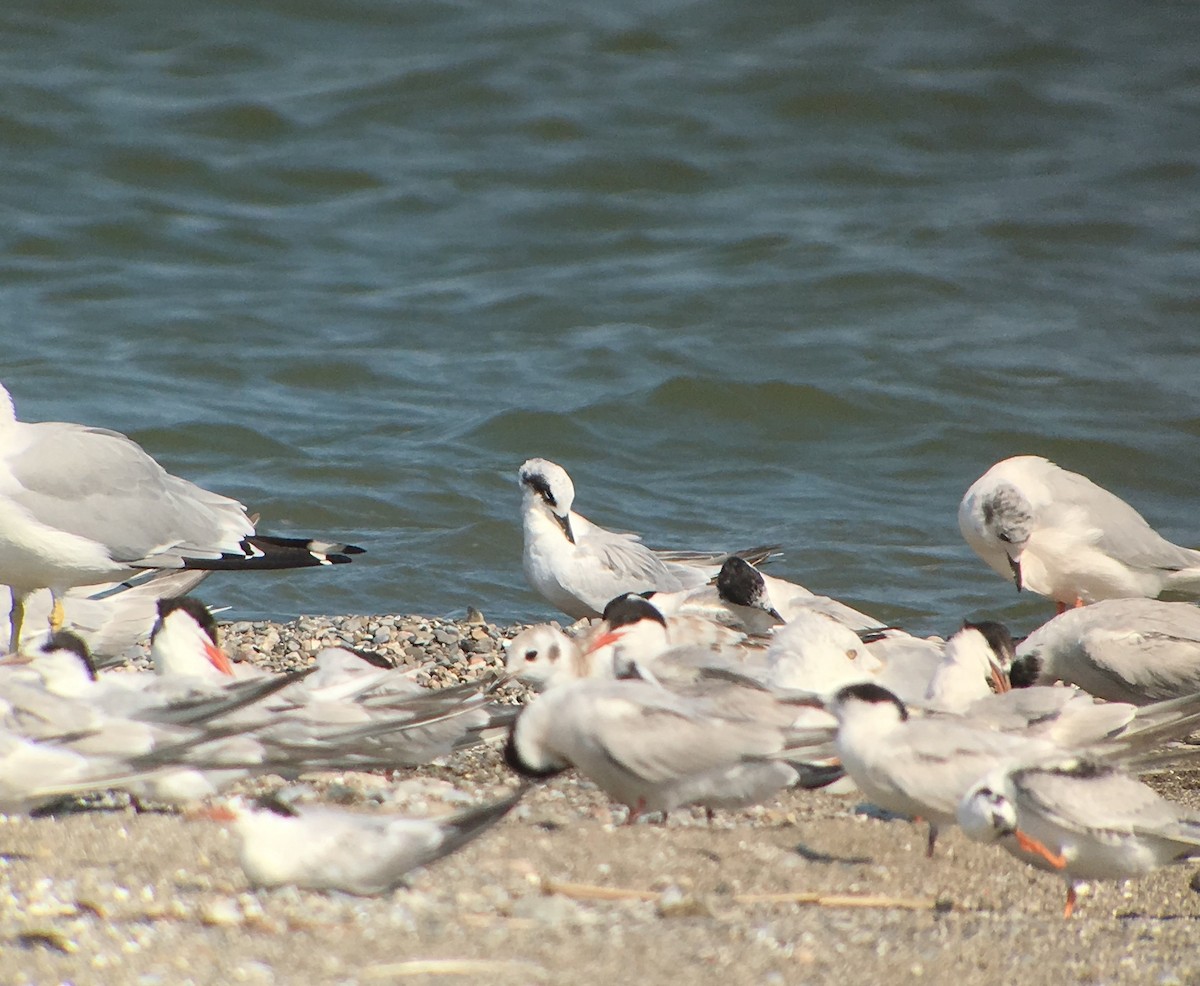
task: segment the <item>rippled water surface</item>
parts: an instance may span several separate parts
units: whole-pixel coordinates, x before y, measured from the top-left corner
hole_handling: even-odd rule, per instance
[[[530,4],[213,1],[168,13],[161,3],[17,0],[0,8],[0,339],[0,371],[24,418],[82,421],[127,431],[174,471],[245,500],[273,533],[319,531],[358,540],[371,554],[339,571],[209,580],[204,596],[246,615],[368,611],[456,614],[473,602],[498,621],[551,616],[522,581],[515,468],[531,454],[555,458],[573,473],[581,513],[670,547],[782,543],[780,573],[922,630],[949,630],[965,615],[995,614],[1029,624],[1047,611],[987,570],[960,541],[954,511],[965,488],[999,457],[1043,453],[1126,496],[1172,539],[1200,543],[1200,360],[1200,7],[1171,3],[806,3],[641,2]]]

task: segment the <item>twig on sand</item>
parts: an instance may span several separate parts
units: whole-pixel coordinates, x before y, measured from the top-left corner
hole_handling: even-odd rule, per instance
[[[770,894],[734,894],[733,902],[743,905],[766,904],[788,904],[835,908],[869,908],[944,912],[952,909],[954,904],[943,899],[893,897],[877,895],[850,895],[815,892],[790,892]],[[657,901],[663,896],[657,891],[558,881],[543,876],[540,881],[541,891],[546,894],[556,894],[579,900],[617,901],[626,900]]]
[[[387,963],[369,966],[361,970],[359,977],[370,980],[442,975],[447,976],[491,976],[509,973],[544,981],[550,975],[545,967],[529,962],[513,960],[420,959],[393,963]]]

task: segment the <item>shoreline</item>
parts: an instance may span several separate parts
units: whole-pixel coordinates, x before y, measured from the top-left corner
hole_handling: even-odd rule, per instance
[[[1126,885],[1097,884],[1068,923],[1061,916],[1064,885],[954,831],[944,833],[933,861],[924,858],[924,828],[860,813],[857,798],[791,791],[778,801],[705,821],[702,811],[673,813],[666,824],[615,825],[607,801],[590,783],[568,773],[535,788],[494,828],[455,854],[411,874],[408,887],[377,899],[289,889],[251,891],[238,865],[233,835],[222,824],[172,813],[96,810],[44,818],[10,817],[0,821],[6,888],[0,913],[1,968],[5,983],[329,983],[594,983],[597,979],[663,986],[681,981],[778,984],[882,981],[903,975],[946,986],[995,982],[1190,983],[1200,978],[1193,933],[1200,916],[1197,870],[1179,866]],[[435,687],[478,675],[502,662],[499,642],[520,628],[414,616],[348,617],[221,625],[230,655],[272,667],[300,664],[308,639],[379,648],[410,663],[441,662],[429,677]],[[476,748],[393,776],[352,772],[286,781],[260,777],[252,787],[311,786],[324,800],[421,816],[436,815],[510,791],[515,781],[494,748]],[[1200,776],[1180,770],[1155,782],[1173,798],[1200,806]],[[776,895],[824,895],[807,905]]]

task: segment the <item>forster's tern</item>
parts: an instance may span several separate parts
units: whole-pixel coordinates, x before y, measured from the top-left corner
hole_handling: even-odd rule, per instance
[[[36,589],[49,588],[57,601],[67,588],[127,578],[144,569],[274,569],[342,563],[363,549],[348,545],[298,538],[258,536],[242,504],[169,474],[135,442],[116,432],[69,423],[17,421],[9,392],[0,384],[0,582],[12,588],[9,650],[18,650],[25,598]],[[56,604],[51,620],[56,630],[63,618]]]
[[[729,703],[682,695],[647,681],[583,679],[547,690],[525,707],[511,730],[504,758],[523,777],[545,778],[573,766],[630,811],[630,822],[646,810],[666,812],[691,803],[711,808],[758,803],[788,786],[822,786],[838,779],[841,770],[783,758],[801,740],[807,743],[810,735],[789,728],[787,711],[781,704],[776,718],[731,710]]]
[[[274,800],[269,807],[254,807],[237,798],[205,813],[216,820],[231,820],[240,839],[239,860],[252,887],[291,885],[318,890],[334,890],[362,896],[384,895],[397,887],[409,871],[450,854],[494,825],[521,799],[524,787],[507,797],[440,818],[414,819],[379,812],[369,813],[324,806],[288,806]]]
[[[969,545],[998,573],[1013,580],[1018,590],[1025,588],[1053,599],[1061,609],[1111,598],[1156,597],[1165,592],[1200,598],[1200,551],[1178,546],[1161,537],[1131,505],[1081,475],[1066,470],[1042,457],[1023,455],[998,462],[968,489],[959,507],[959,526]]]
[[[1070,917],[1075,907],[1077,883],[1087,880],[1123,880],[1144,875],[1163,865],[1188,861],[1200,855],[1200,816],[1163,798],[1148,786],[1114,766],[1089,758],[1065,756],[1028,764],[1010,765],[995,769],[969,789],[958,808],[958,821],[967,835],[981,842],[999,841],[1011,854],[1041,869],[1061,874],[1068,884],[1064,917]]]
[[[925,819],[930,825],[927,851],[931,856],[940,826],[954,824],[959,801],[973,782],[993,768],[1014,759],[1062,752],[1049,742],[977,727],[957,717],[918,718],[910,715],[907,707],[891,692],[873,683],[850,684],[836,692],[827,706],[839,722],[835,745],[845,770],[870,801],[883,809]]]
[[[557,464],[541,458],[528,459],[517,473],[521,487],[524,543],[523,564],[528,583],[547,600],[574,619],[598,617],[610,600],[625,592],[663,591],[672,592],[702,585],[716,575],[728,553],[656,551],[645,546],[636,535],[610,531],[593,524],[572,509],[575,489],[567,472]],[[759,548],[738,553],[758,562],[773,554],[774,548]]]
[[[1138,599],[1114,599],[1062,613],[1038,628],[1018,645],[1010,673],[1015,685],[1069,682],[1102,699],[1139,705],[1200,691],[1200,609],[1191,603]]]

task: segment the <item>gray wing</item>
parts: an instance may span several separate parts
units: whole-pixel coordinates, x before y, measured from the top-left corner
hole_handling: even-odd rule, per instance
[[[591,524],[585,536],[579,536],[576,543],[578,566],[570,572],[571,579],[562,578],[565,588],[586,601],[599,613],[612,598],[625,592],[650,590],[675,591],[686,587],[679,578],[672,574],[653,552],[633,536],[613,533]]]
[[[1178,546],[1164,538],[1128,503],[1081,475],[1062,470],[1053,479],[1054,501],[1045,507],[1040,522],[1046,525],[1078,523],[1081,515],[1096,528],[1096,547],[1129,566],[1149,571],[1175,571],[1200,566],[1200,552]]]
[[[783,744],[780,730],[753,720],[714,715],[688,700],[649,685],[629,690],[629,699],[599,703],[594,711],[594,740],[605,756],[627,771],[649,783],[662,784],[683,777],[733,765],[748,757],[767,756],[780,750]]]
[[[24,425],[35,438],[8,459],[7,465],[18,488],[9,494],[11,499],[42,524],[103,544],[116,563],[137,563],[166,553],[170,556],[157,562],[169,564],[176,553],[199,557],[219,557],[222,550],[236,550],[241,537],[254,532],[240,504],[168,473],[133,441],[115,432],[64,423],[51,422]]]
[[[1084,759],[1019,768],[1010,772],[1010,780],[1018,809],[1018,819],[1025,813],[1031,812],[1066,830],[1099,834],[1104,832],[1152,834],[1172,838],[1181,831],[1187,816],[1181,808],[1163,798],[1142,782],[1114,768]]]

